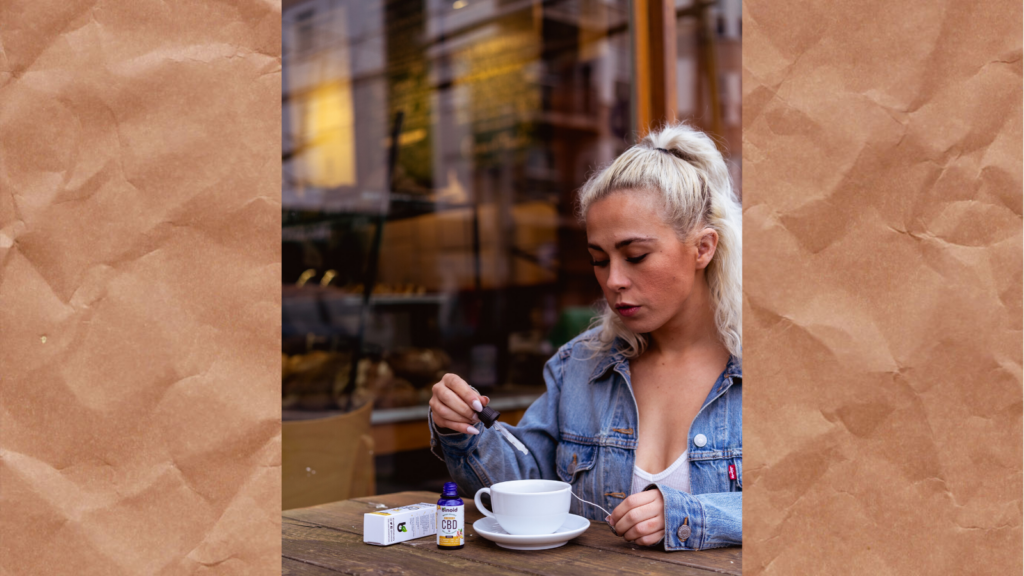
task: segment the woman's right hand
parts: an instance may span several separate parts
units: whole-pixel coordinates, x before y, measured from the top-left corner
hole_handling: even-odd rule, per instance
[[[432,396],[429,402],[434,424],[440,428],[446,428],[459,432],[474,434],[479,434],[479,430],[473,425],[480,421],[476,413],[489,404],[489,398],[480,395],[461,378],[454,374],[444,374],[440,382],[433,385]]]

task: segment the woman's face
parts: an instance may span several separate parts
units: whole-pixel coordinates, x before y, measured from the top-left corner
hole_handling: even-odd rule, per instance
[[[696,282],[703,281],[703,270],[710,261],[717,243],[717,233],[711,229],[703,229],[688,242],[683,242],[659,213],[655,192],[630,190],[614,192],[592,204],[586,215],[586,231],[595,273],[609,304],[617,313],[627,328],[636,333],[653,333],[674,318],[683,314]]]

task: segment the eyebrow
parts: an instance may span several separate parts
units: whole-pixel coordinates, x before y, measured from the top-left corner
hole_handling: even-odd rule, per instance
[[[655,241],[656,239],[652,237],[634,237],[619,241],[615,245],[615,249],[619,249],[625,246],[636,243],[643,243]],[[602,248],[594,244],[588,243],[588,248],[604,252]]]

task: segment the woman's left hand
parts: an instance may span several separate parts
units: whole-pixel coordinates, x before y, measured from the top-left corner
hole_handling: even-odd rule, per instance
[[[658,543],[664,536],[665,523],[663,498],[660,490],[652,489],[629,496],[613,510],[611,515],[607,520],[618,535],[623,536],[626,540],[641,545],[649,546]]]

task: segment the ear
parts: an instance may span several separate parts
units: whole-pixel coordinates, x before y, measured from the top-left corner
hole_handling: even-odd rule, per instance
[[[719,237],[717,231],[711,228],[705,228],[698,233],[697,242],[697,254],[696,269],[703,269],[707,267],[711,261],[716,251]]]

